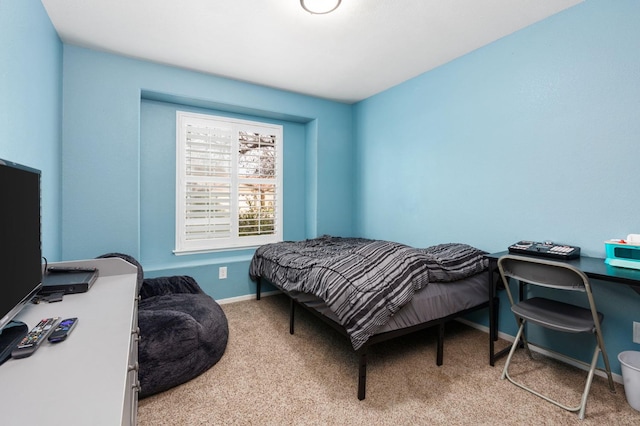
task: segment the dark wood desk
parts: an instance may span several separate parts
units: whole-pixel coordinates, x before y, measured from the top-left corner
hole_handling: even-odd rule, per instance
[[[603,258],[599,258],[582,256],[575,259],[564,261],[581,270],[590,278],[617,284],[624,284],[629,286],[640,294],[640,270],[610,266],[605,263]],[[499,299],[497,295],[498,283],[500,279],[497,269],[497,262],[500,257],[509,253],[507,251],[484,255],[489,261],[489,286],[491,294],[490,301],[490,365],[494,365],[496,360],[508,352],[509,346],[498,353],[495,353],[494,343],[497,339],[498,335],[498,317]]]

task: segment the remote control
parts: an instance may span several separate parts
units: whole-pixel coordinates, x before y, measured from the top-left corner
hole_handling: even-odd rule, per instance
[[[63,266],[52,266],[47,268],[48,273],[64,273],[85,272],[92,272],[96,271],[96,267],[83,267]]]
[[[47,337],[57,324],[61,317],[50,318],[42,319],[20,342],[13,350],[11,354],[12,358],[24,358],[33,354]]]
[[[71,332],[74,328],[78,321],[78,318],[69,318],[61,321],[59,324],[49,336],[48,341],[52,343],[56,343],[61,342],[66,339]]]

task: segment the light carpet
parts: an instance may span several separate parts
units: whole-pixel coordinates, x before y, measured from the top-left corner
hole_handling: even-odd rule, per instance
[[[447,325],[444,350],[444,366],[435,366],[437,333],[434,328],[370,347],[368,358],[366,400],[357,400],[357,357],[348,340],[302,308],[297,310],[295,335],[289,335],[288,298],[279,295],[254,300],[221,305],[229,321],[229,343],[221,361],[202,375],[185,384],[140,401],[138,415],[139,425],[512,425],[640,425],[640,413],[628,405],[622,385],[616,383],[616,394],[610,393],[605,379],[596,375],[590,394],[585,419],[580,421],[575,413],[565,411],[527,392],[500,378],[505,359],[499,360],[494,368],[488,365],[488,334],[456,322]],[[538,355],[533,362],[518,350],[510,369],[513,376],[572,405],[578,404],[586,372]],[[508,346],[508,341],[498,340],[497,349]]]

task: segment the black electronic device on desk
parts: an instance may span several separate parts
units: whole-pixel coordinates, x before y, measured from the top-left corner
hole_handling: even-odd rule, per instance
[[[578,247],[562,244],[558,244],[548,241],[542,242],[524,241],[520,241],[509,246],[508,251],[513,254],[521,254],[542,257],[565,260],[577,258],[580,256],[580,248]]]
[[[89,267],[76,267],[52,266],[47,269],[42,280],[42,288],[38,294],[45,296],[57,293],[70,294],[87,292],[92,286],[98,277],[98,272],[97,268]]]

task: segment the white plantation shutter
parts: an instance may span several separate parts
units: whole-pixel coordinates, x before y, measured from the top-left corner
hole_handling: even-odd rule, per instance
[[[282,240],[282,126],[191,113],[177,112],[177,188],[176,253],[245,247],[249,247]]]
[[[246,236],[269,234],[274,228],[276,217],[277,191],[276,170],[275,165],[277,157],[276,150],[277,136],[267,134],[240,132],[239,139],[238,184],[239,236]]]

